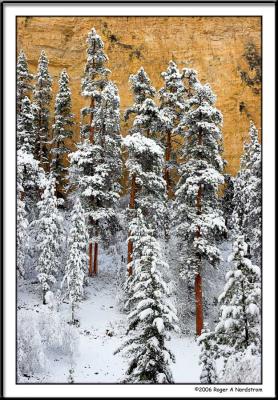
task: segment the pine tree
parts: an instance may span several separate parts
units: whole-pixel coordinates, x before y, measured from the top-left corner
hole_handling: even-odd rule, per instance
[[[56,282],[56,278],[60,261],[61,247],[61,243],[63,239],[62,218],[59,214],[57,207],[57,199],[55,195],[55,180],[50,176],[47,183],[40,202],[38,204],[39,214],[39,218],[32,223],[32,227],[37,228],[37,247],[39,252],[39,256],[37,264],[38,279],[41,284],[43,296],[43,304],[46,304],[45,295],[52,285]]]
[[[163,224],[163,220],[165,216],[165,184],[163,181],[163,151],[159,139],[159,132],[164,128],[164,120],[158,108],[152,99],[155,94],[155,90],[151,85],[150,80],[142,67],[141,67],[136,75],[131,75],[130,82],[134,98],[134,104],[125,111],[125,119],[129,118],[131,114],[135,115],[132,127],[124,142],[128,150],[128,159],[126,164],[129,171],[130,191],[130,196],[129,209],[131,213],[135,208],[140,207],[154,229],[158,229]],[[132,257],[132,243],[129,239],[128,244],[128,263],[129,265]],[[128,273],[132,274],[131,268]]]
[[[223,161],[221,157],[221,134],[222,115],[214,106],[216,98],[208,84],[202,85],[197,79],[197,74],[189,70],[192,95],[188,101],[189,110],[185,115],[179,127],[180,132],[184,131],[184,142],[182,153],[184,161],[180,167],[180,179],[177,186],[173,220],[179,240],[181,271],[181,276],[195,279],[196,325],[196,332],[199,336],[203,327],[202,282],[202,270],[207,264],[216,267],[220,259],[220,252],[215,243],[215,237],[226,232],[225,224],[219,204],[218,193],[218,186],[225,182],[222,174],[223,166]]]
[[[21,108],[21,112],[19,114],[17,118],[17,150],[21,149],[27,153],[34,154],[36,136],[35,135],[34,122],[34,118],[32,105],[28,97],[26,95],[22,100]]]
[[[130,87],[132,91],[134,99],[133,105],[126,110],[124,115],[124,119],[127,120],[129,119],[131,114],[135,114],[135,116],[139,114],[139,110],[146,99],[151,99],[155,97],[156,92],[155,88],[151,84],[151,82],[148,76],[143,67],[138,70],[137,74],[131,75],[129,79]]]
[[[214,332],[211,332],[205,323],[200,336],[198,337],[197,342],[200,347],[200,352],[199,363],[202,368],[200,378],[200,383],[206,384],[210,384],[217,383],[217,375],[215,361],[214,349],[215,345],[214,336]]]
[[[35,126],[37,134],[36,145],[36,158],[40,161],[40,165],[47,171],[49,166],[49,161],[47,144],[49,137],[49,104],[50,104],[52,88],[51,87],[52,83],[52,79],[48,71],[48,59],[43,49],[38,62],[38,71],[37,71],[35,88],[33,94],[34,106]]]
[[[87,273],[87,266],[88,258],[86,252],[86,248],[88,240],[88,236],[85,221],[85,216],[79,199],[77,198],[71,214],[71,226],[68,243],[69,247],[69,254],[66,265],[65,271],[65,275],[63,280],[63,284],[66,283],[66,294],[70,301],[72,313],[72,323],[75,323],[75,312],[76,306],[81,299],[83,294],[83,286],[85,278],[85,274]]]
[[[28,222],[24,199],[24,190],[22,185],[23,177],[22,169],[19,169],[17,173],[17,227],[16,231],[17,237],[17,248],[16,252],[17,262],[17,270],[20,277],[24,277],[25,273],[25,260],[28,238]]]
[[[22,106],[22,102],[25,97],[30,97],[31,91],[32,91],[32,87],[31,83],[33,79],[33,75],[29,73],[28,65],[26,57],[24,52],[21,50],[18,56],[17,67],[17,113],[18,117],[21,112]]]
[[[160,109],[164,119],[165,123],[164,135],[163,136],[165,147],[165,162],[166,162],[164,174],[166,182],[168,197],[172,195],[172,181],[170,172],[173,166],[176,162],[176,155],[174,154],[173,141],[176,135],[175,129],[179,124],[186,109],[186,90],[182,79],[182,75],[173,61],[170,61],[167,70],[161,74],[164,80],[164,87],[160,89],[159,93],[160,105]]]
[[[216,340],[219,348],[219,355],[223,355],[225,362],[232,355],[243,352],[250,347],[253,354],[260,353],[261,342],[260,327],[261,294],[260,281],[260,268],[254,265],[248,257],[248,252],[247,245],[243,236],[238,236],[234,243],[233,253],[229,260],[233,263],[233,269],[226,274],[226,284],[223,291],[218,300],[220,308],[220,312],[219,321],[215,329]]]
[[[244,153],[241,159],[241,167],[239,172],[236,177],[235,182],[234,207],[233,220],[238,223],[238,228],[241,233],[245,235],[249,242],[251,255],[254,262],[261,266],[262,234],[262,181],[261,158],[261,146],[258,139],[258,131],[251,120],[249,129],[250,142],[245,144],[244,149]]]
[[[169,338],[167,332],[171,330],[178,330],[176,324],[177,320],[176,311],[167,298],[168,294],[168,288],[162,277],[161,272],[163,268],[168,267],[162,260],[161,248],[153,235],[153,231],[147,228],[142,212],[138,209],[132,224],[130,234],[134,247],[134,255],[132,263],[134,270],[134,276],[132,280],[132,298],[127,299],[131,310],[129,316],[129,323],[128,332],[135,331],[134,335],[124,343],[121,349],[128,353],[130,358],[129,366],[124,381],[126,383],[173,383],[173,379],[169,366],[170,362],[174,360],[174,356],[167,347],[165,342]]]
[[[72,138],[73,134],[74,114],[72,114],[71,95],[71,91],[68,85],[69,83],[69,77],[65,69],[61,73],[59,81],[59,90],[56,97],[55,104],[55,121],[53,125],[53,138],[51,142],[52,147],[51,150],[52,157],[51,168],[52,175],[56,178],[56,195],[60,198],[65,196],[66,190],[66,186],[68,181],[67,176],[67,169],[68,163],[67,156],[70,151],[68,140]]]
[[[83,124],[81,132],[83,142],[78,144],[76,152],[71,155],[71,167],[73,178],[77,184],[88,222],[90,240],[89,247],[89,275],[98,274],[98,247],[100,239],[107,241],[115,232],[118,226],[117,216],[115,210],[119,197],[120,187],[119,182],[121,174],[121,160],[120,149],[121,141],[119,117],[119,97],[116,85],[106,79],[109,72],[104,66],[107,58],[103,51],[103,43],[93,28],[88,37],[88,57],[85,72],[85,77],[82,83],[82,95],[91,98],[91,106],[82,110],[83,115],[89,115],[89,124]],[[92,263],[92,244],[94,240],[94,260]]]

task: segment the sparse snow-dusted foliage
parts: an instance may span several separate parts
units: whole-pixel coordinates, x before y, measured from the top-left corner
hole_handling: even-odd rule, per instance
[[[29,72],[26,55],[22,50],[18,53],[17,70],[16,127],[17,265],[17,383],[34,383],[103,384],[107,383],[150,384],[198,383],[212,385],[219,383],[261,383],[261,198],[262,194],[261,147],[254,122],[250,123],[249,140],[245,143],[239,172],[233,178],[222,155],[222,113],[215,107],[216,97],[208,83],[202,85],[195,70],[181,67],[182,63],[170,60],[165,71],[151,78],[164,84],[157,92],[143,66],[125,80],[133,97],[128,108],[122,113],[119,89],[123,82],[111,80],[107,52],[133,48],[133,44],[124,43],[103,23],[100,27],[103,38],[92,28],[87,35],[87,49],[84,73],[80,76],[83,105],[78,118],[72,111],[70,81],[75,88],[77,75],[70,76],[64,68],[54,80],[55,98],[52,102],[52,78],[48,70],[55,71],[55,60],[49,60],[42,48],[35,77]],[[144,61],[153,74],[147,55],[134,48],[129,55],[137,64]],[[72,38],[66,34],[68,50]],[[75,73],[78,69],[64,65]],[[119,63],[125,61],[119,52]]]
[[[51,152],[52,156],[51,167],[51,171],[56,180],[56,193],[57,197],[64,197],[67,189],[66,187],[67,183],[67,166],[65,162],[67,163],[67,156],[70,151],[69,144],[69,140],[72,139],[73,134],[74,116],[72,113],[71,96],[71,92],[69,86],[69,77],[65,69],[63,70],[60,76],[59,83],[59,90],[56,96],[55,104],[54,117],[55,121],[52,127],[52,131],[53,137],[51,143]]]
[[[167,70],[161,74],[164,81],[164,87],[161,88],[159,92],[160,108],[164,123],[163,136],[163,142],[165,146],[165,170],[164,174],[166,182],[168,195],[172,195],[172,186],[173,184],[171,176],[171,169],[176,166],[176,158],[175,149],[173,146],[173,140],[176,136],[175,129],[179,124],[186,109],[186,90],[182,79],[182,75],[174,61],[170,61]]]
[[[34,121],[36,132],[36,158],[40,161],[40,165],[46,170],[48,170],[49,163],[49,159],[47,143],[49,139],[49,121],[50,113],[49,109],[51,97],[52,89],[52,78],[49,73],[48,68],[48,59],[45,52],[42,51],[39,58],[37,75],[35,76],[36,80],[35,86],[33,94],[34,108]]]

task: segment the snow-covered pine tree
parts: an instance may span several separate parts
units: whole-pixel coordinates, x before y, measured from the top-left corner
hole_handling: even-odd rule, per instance
[[[68,164],[67,156],[70,151],[68,140],[72,138],[73,134],[74,114],[72,114],[71,93],[69,86],[69,77],[65,69],[61,73],[59,81],[59,90],[56,96],[55,103],[55,115],[54,117],[55,121],[52,127],[53,129],[53,137],[51,143],[51,155],[52,153],[51,170],[52,174],[56,179],[56,196],[59,198],[65,198],[66,186],[68,182],[67,170]]]
[[[218,299],[220,310],[219,321],[215,329],[215,336],[217,344],[219,348],[218,355],[223,356],[225,361],[231,356],[244,352],[247,348],[251,349],[253,354],[258,354],[261,350],[260,316],[261,304],[261,279],[260,268],[254,265],[248,257],[248,252],[247,245],[243,236],[238,236],[234,243],[234,249],[229,261],[233,262],[233,269],[226,274],[226,284],[223,292]]]
[[[168,288],[162,277],[162,270],[168,266],[162,259],[162,252],[160,247],[151,230],[147,228],[141,209],[137,209],[135,218],[134,218],[130,227],[130,236],[132,239],[134,247],[134,255],[132,263],[134,270],[134,276],[132,280],[132,296],[128,300],[128,308],[130,308],[128,332],[135,331],[133,336],[127,340],[121,348],[129,355],[129,364],[124,381],[126,383],[173,383],[173,380],[169,364],[174,360],[174,356],[166,345],[166,341],[169,340],[168,330],[178,330],[176,323],[178,321],[175,309],[168,299]]]
[[[140,108],[146,99],[154,98],[156,92],[155,88],[151,84],[151,82],[148,76],[143,67],[141,67],[136,74],[130,75],[129,80],[131,90],[132,90],[134,101],[133,105],[126,110],[124,114],[124,119],[127,120],[129,119],[131,114],[138,114]]]
[[[250,140],[244,147],[244,153],[241,159],[241,168],[235,179],[234,209],[233,220],[238,222],[238,227],[240,232],[245,235],[249,242],[252,259],[256,264],[261,265],[262,235],[262,180],[261,157],[261,146],[258,139],[258,131],[251,120],[249,132]]]
[[[80,200],[77,197],[71,215],[71,225],[68,242],[69,249],[69,253],[66,265],[64,279],[63,277],[62,287],[65,283],[66,290],[66,294],[70,301],[72,316],[72,323],[75,323],[75,310],[78,303],[81,299],[83,294],[83,288],[85,277],[87,274],[87,269],[88,259],[86,249],[88,241],[88,235],[85,221],[85,217]]]
[[[58,271],[58,267],[60,263],[61,248],[61,244],[63,240],[63,236],[62,219],[57,208],[57,199],[55,195],[55,179],[50,176],[47,181],[41,200],[38,204],[39,214],[39,219],[30,224],[36,228],[37,236],[36,238],[37,242],[37,247],[39,254],[37,265],[38,279],[41,284],[43,299],[43,304],[46,304],[45,294],[56,281],[56,276]]]
[[[26,252],[28,240],[28,224],[27,213],[25,208],[24,193],[24,189],[22,184],[23,180],[23,170],[19,169],[17,172],[17,222],[16,226],[17,242],[16,258],[18,275],[23,278],[25,274],[25,262]]]
[[[162,147],[159,144],[158,135],[164,127],[164,120],[158,108],[152,99],[155,94],[155,90],[152,86],[149,78],[142,66],[136,75],[131,75],[129,80],[134,99],[134,104],[125,111],[125,119],[129,118],[131,114],[135,115],[132,127],[124,142],[128,150],[128,159],[126,164],[129,171],[130,191],[129,211],[137,207],[141,208],[152,228],[156,229],[161,225],[164,218],[165,202],[165,182],[163,182],[163,170],[164,164]],[[128,263],[129,265],[132,257],[132,243],[129,239],[128,244]],[[129,270],[130,275],[133,270]]]
[[[100,239],[108,240],[117,228],[117,217],[115,209],[119,197],[120,187],[119,182],[121,174],[121,161],[120,148],[121,142],[119,118],[119,97],[116,85],[106,79],[110,71],[104,67],[107,57],[103,51],[103,42],[94,29],[89,33],[88,42],[88,58],[85,70],[85,77],[82,82],[82,94],[91,99],[90,107],[82,109],[83,116],[89,115],[89,124],[83,124],[81,132],[83,141],[77,145],[77,151],[71,154],[71,168],[74,180],[77,184],[83,206],[87,216],[90,240],[89,247],[89,275],[98,274],[98,244]],[[92,263],[92,244],[94,240],[94,260]]]
[[[192,94],[188,101],[189,110],[182,119],[178,130],[184,134],[184,143],[182,153],[184,161],[180,166],[180,178],[177,186],[173,220],[179,240],[181,272],[181,276],[195,281],[196,323],[196,332],[199,336],[203,327],[202,284],[202,269],[209,265],[216,266],[220,259],[220,252],[216,245],[215,236],[226,232],[225,222],[220,207],[218,195],[219,184],[224,184],[224,178],[222,174],[223,166],[223,161],[221,157],[221,142],[222,134],[220,128],[222,124],[222,115],[214,106],[216,98],[208,84],[203,85],[198,81],[196,72],[189,70],[188,72],[190,87]]]
[[[166,162],[164,174],[167,189],[168,197],[173,195],[172,187],[171,170],[176,163],[176,155],[174,155],[173,143],[172,143],[175,136],[175,128],[177,127],[186,108],[186,90],[182,79],[182,75],[174,61],[170,61],[167,70],[161,74],[164,80],[164,86],[159,90],[160,110],[165,122],[165,126],[163,134],[163,140],[165,147],[165,162]]]
[[[104,44],[100,36],[96,32],[94,27],[89,33],[87,39],[88,48],[87,49],[87,60],[84,72],[84,77],[81,83],[81,95],[91,101],[89,107],[85,107],[80,111],[83,118],[81,129],[81,136],[84,138],[89,139],[90,143],[94,143],[94,130],[95,126],[94,121],[94,117],[99,105],[99,101],[101,100],[101,91],[103,90],[107,83],[110,70],[105,67],[106,62],[108,61],[108,57],[104,52]],[[87,117],[89,123],[84,123]]]
[[[47,143],[49,138],[49,106],[51,98],[52,88],[52,79],[48,71],[48,59],[44,50],[42,50],[39,58],[37,75],[35,76],[36,80],[35,88],[33,93],[34,109],[34,114],[35,120],[34,120],[37,137],[36,142],[36,147],[35,151],[36,157],[40,162],[40,165],[47,171],[49,168],[49,159]]]
[[[210,331],[206,323],[204,323],[204,328],[203,328],[200,336],[198,337],[197,342],[200,347],[200,351],[199,362],[202,368],[200,378],[200,383],[206,384],[210,384],[217,383],[217,375],[215,361],[215,354],[214,356],[215,348],[214,350],[215,345],[214,332]]]
[[[26,95],[29,98],[32,90],[32,86],[31,83],[33,79],[33,75],[29,73],[28,64],[25,54],[23,50],[21,50],[18,55],[17,68],[17,115],[19,115],[21,111],[22,103],[22,102]]]
[[[36,138],[34,126],[34,118],[32,105],[28,97],[26,95],[22,100],[21,108],[21,112],[17,115],[17,150],[21,149],[23,151],[30,154],[34,154],[35,144]]]
[[[129,173],[129,178],[132,186],[133,177],[135,177],[134,181],[136,188],[136,197],[131,190],[131,197],[129,207],[129,220],[133,219],[133,210],[140,207],[148,223],[154,230],[156,237],[159,230],[163,225],[165,210],[166,188],[163,176],[164,156],[162,148],[152,139],[147,138],[139,132],[124,137],[124,143],[128,151],[128,158],[126,163]],[[132,239],[130,238],[128,242],[128,265],[131,262],[133,249],[132,246]],[[129,274],[132,275],[132,269],[129,268]]]

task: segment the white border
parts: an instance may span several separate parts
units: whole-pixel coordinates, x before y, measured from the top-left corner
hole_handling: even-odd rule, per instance
[[[82,5],[55,5],[33,4],[25,5],[5,3],[4,9],[4,163],[4,303],[4,397],[34,397],[38,396],[59,397],[134,397],[134,395],[144,397],[269,397],[274,397],[274,252],[274,115],[274,63],[275,45],[274,41],[275,21],[275,10],[273,4],[215,5],[194,5],[178,4],[174,6],[169,4],[119,5],[112,4]],[[263,330],[264,346],[263,369],[263,393],[213,393],[201,393],[194,390],[196,386],[180,385],[142,385],[138,386],[102,385],[15,385],[15,197],[15,96],[15,42],[15,19],[16,15],[81,15],[115,15],[174,15],[185,16],[196,15],[200,16],[219,15],[263,15],[263,97],[264,101],[263,118],[263,231],[264,235],[263,246],[264,250],[263,259],[264,268],[263,275]]]

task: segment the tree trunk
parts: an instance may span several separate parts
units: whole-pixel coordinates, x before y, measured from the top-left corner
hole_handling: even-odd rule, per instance
[[[164,173],[164,178],[166,182],[166,186],[168,198],[170,198],[171,194],[171,189],[170,174],[169,167],[167,164],[170,160],[171,152],[171,134],[169,131],[167,134],[167,140],[165,156],[165,160],[166,164]]]
[[[91,110],[90,114],[90,120],[89,137],[90,143],[93,144],[94,142],[94,127],[92,126],[93,120],[93,114]],[[94,99],[95,98],[91,97],[91,101],[90,106],[91,109],[94,107]]]
[[[46,297],[45,299],[46,294],[46,290],[43,289],[43,305],[46,305]]]
[[[195,277],[195,294],[196,314],[196,332],[197,336],[201,335],[201,332],[203,328],[203,314],[202,295],[202,279],[200,273],[196,273],[198,274]]]
[[[89,264],[88,275],[91,276],[93,275],[92,262],[92,242],[89,242]]]
[[[201,265],[201,257],[200,257],[197,274],[196,273],[195,280],[195,293],[196,315],[196,333],[198,337],[200,335],[203,328],[203,315],[202,292],[202,288]],[[201,202],[202,198],[202,186],[203,185],[199,184],[199,187],[196,201],[197,215],[201,215],[202,211],[202,206]],[[196,238],[200,238],[201,236],[200,226],[198,226],[197,229],[196,234]],[[198,145],[202,145],[202,137],[201,132],[199,132]]]
[[[94,256],[93,271],[93,275],[97,275],[98,273],[98,244],[99,243],[95,242],[94,247]]]
[[[132,176],[131,185],[130,200],[129,205],[129,209],[133,209],[135,208],[135,204],[136,186],[136,179],[135,175]],[[133,244],[131,240],[128,240],[128,255],[127,260],[128,264],[130,264],[132,260],[133,246]],[[128,269],[128,275],[131,276],[133,272],[131,266],[129,266]]]

